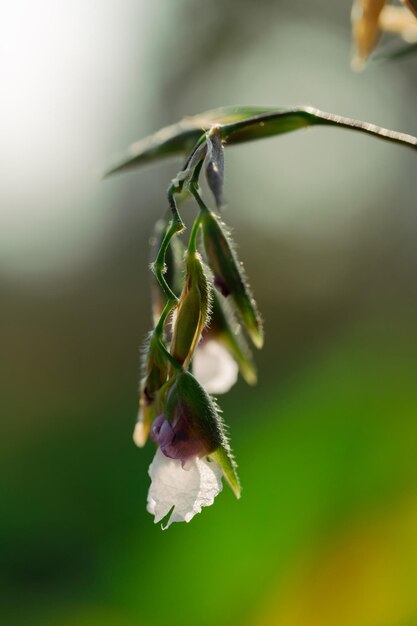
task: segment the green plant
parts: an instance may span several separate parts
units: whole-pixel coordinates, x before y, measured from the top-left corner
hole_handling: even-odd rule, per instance
[[[156,236],[158,250],[152,268],[156,281],[153,291],[154,326],[146,346],[140,394],[140,407],[134,437],[138,446],[144,446],[149,433],[159,448],[150,469],[152,483],[148,498],[148,509],[158,522],[168,516],[167,525],[174,521],[188,521],[205,506],[212,504],[221,487],[222,474],[239,498],[240,487],[236,466],[217,404],[207,391],[217,393],[226,391],[236,378],[237,367],[249,384],[256,382],[256,372],[250,347],[261,348],[263,343],[262,320],[229,232],[219,215],[223,201],[224,146],[281,134],[310,126],[330,126],[354,131],[417,150],[417,137],[307,107],[283,108],[274,110],[245,107],[230,107],[207,112],[181,121],[134,145],[128,156],[108,171],[109,175],[164,157],[176,155],[186,157],[184,165],[168,187],[169,215],[157,223]],[[185,230],[177,199],[188,195],[195,199],[198,211],[185,248],[176,237]],[[198,183],[203,169],[216,206],[216,211],[210,210],[202,198]],[[215,359],[216,379],[205,375],[201,361]],[[216,346],[214,354],[204,354],[208,344]]]

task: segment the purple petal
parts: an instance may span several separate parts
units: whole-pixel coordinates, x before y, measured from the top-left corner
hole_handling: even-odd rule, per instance
[[[164,420],[159,432],[158,441],[162,451],[165,447],[170,445],[174,438],[174,431],[168,421]]]
[[[156,443],[158,443],[159,434],[163,423],[165,419],[163,414],[161,414],[153,422],[150,434],[151,439]]]
[[[217,289],[224,297],[228,297],[230,295],[230,291],[226,284],[225,283],[222,278],[217,275],[215,275],[214,280],[214,284]]]
[[[194,432],[185,416],[181,416],[173,426],[173,435],[172,440],[163,445],[160,443],[162,452],[169,458],[178,459],[184,462],[189,459],[196,456],[204,456],[207,452],[203,441],[198,433]]]
[[[158,416],[154,421],[152,426],[150,435],[153,441],[158,444],[162,452],[166,457],[180,460],[184,464],[186,461],[195,457],[203,457],[208,453],[200,434],[193,429],[191,424],[184,412],[179,410],[175,420],[172,425],[166,420],[163,414]]]

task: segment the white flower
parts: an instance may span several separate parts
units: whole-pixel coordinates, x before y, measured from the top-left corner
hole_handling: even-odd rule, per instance
[[[152,482],[149,490],[147,510],[155,517],[154,522],[159,523],[173,507],[172,513],[164,528],[168,528],[171,523],[183,521],[189,522],[196,514],[201,512],[202,507],[212,505],[216,496],[222,489],[221,479],[223,472],[217,463],[208,461],[202,458],[194,457],[187,461],[184,468],[180,460],[167,458],[158,447],[154,458],[149,468],[149,472]]]
[[[218,341],[208,340],[199,344],[195,353],[193,361],[193,374],[208,393],[218,394],[225,393],[236,383],[238,375],[238,365],[231,355]]]

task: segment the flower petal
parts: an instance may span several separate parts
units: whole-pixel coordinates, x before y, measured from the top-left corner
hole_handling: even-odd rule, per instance
[[[187,463],[186,469],[183,468],[180,460],[166,458],[159,447],[149,468],[149,472],[152,482],[149,490],[147,511],[155,516],[154,522],[158,523],[174,508],[164,529],[169,527],[171,523],[183,521],[189,522],[196,514],[201,512],[202,507],[212,505],[216,496],[222,489],[222,470],[217,463],[196,457]]]
[[[193,361],[193,374],[208,393],[219,394],[225,393],[237,382],[239,366],[226,349],[216,341],[210,340],[200,343],[195,353]]]

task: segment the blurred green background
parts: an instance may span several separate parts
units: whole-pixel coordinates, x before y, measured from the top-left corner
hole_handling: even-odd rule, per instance
[[[0,122],[2,176],[0,210],[0,259],[1,553],[0,612],[7,626],[153,626],[190,624],[232,626],[410,626],[417,623],[417,328],[417,265],[416,158],[413,152],[342,131],[316,129],[229,149],[226,154],[226,221],[232,226],[265,322],[267,342],[259,357],[259,385],[252,390],[239,383],[221,402],[240,468],[244,494],[238,503],[226,487],[214,505],[188,524],[176,524],[164,533],[145,510],[152,445],[138,451],[130,440],[136,415],[139,347],[150,325],[148,242],[154,220],[165,211],[165,188],[180,164],[171,161],[101,181],[99,173],[116,151],[184,115],[228,104],[281,105],[306,104],[416,134],[416,59],[385,65],[373,64],[362,75],[350,72],[350,1],[284,1],[101,0],[33,3],[19,0],[2,5],[0,23],[2,94]]]

